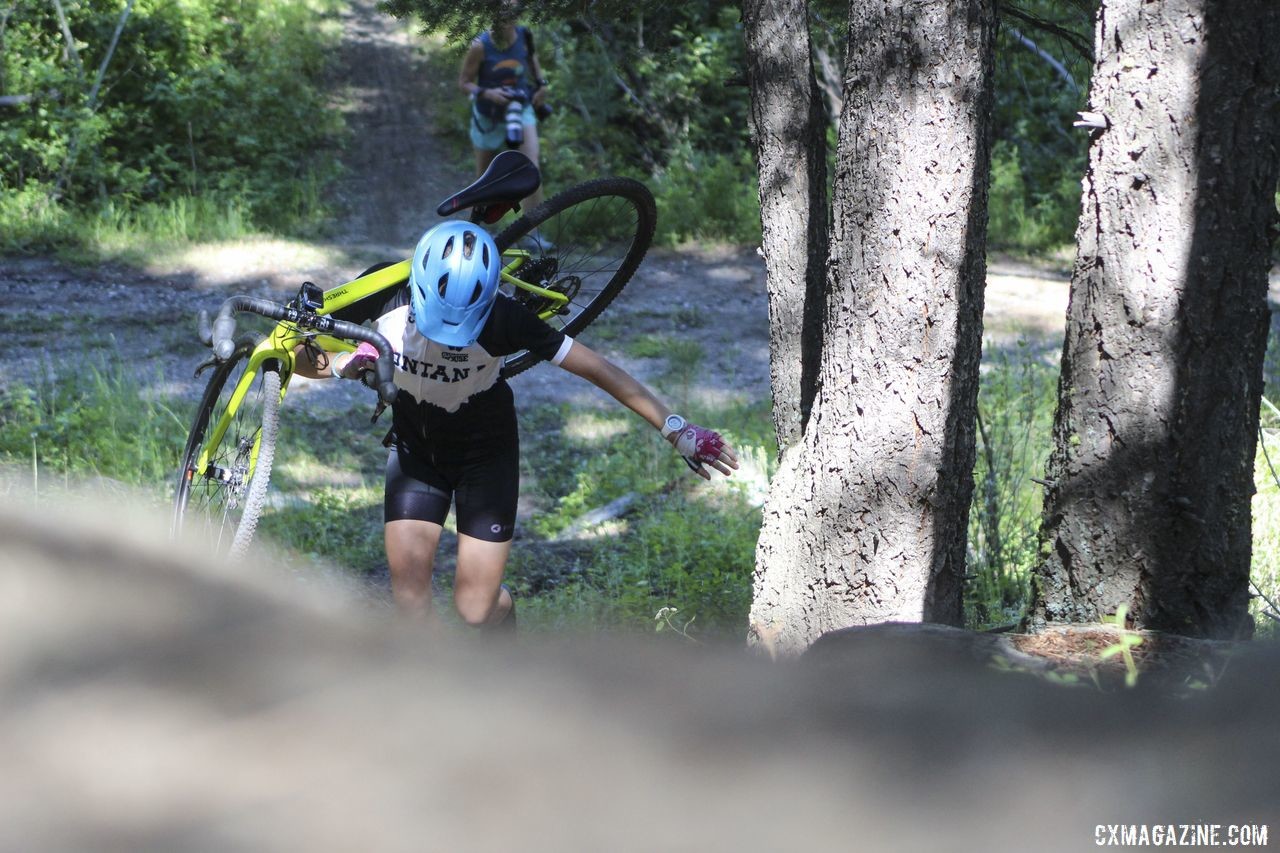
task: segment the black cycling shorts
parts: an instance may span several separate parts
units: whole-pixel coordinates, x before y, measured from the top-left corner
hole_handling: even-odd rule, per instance
[[[457,532],[485,541],[506,542],[513,537],[519,490],[519,449],[517,431],[513,428],[471,435],[462,440],[432,441],[429,447],[411,449],[400,442],[393,446],[387,462],[383,521],[413,519],[443,524],[452,503],[456,503]]]

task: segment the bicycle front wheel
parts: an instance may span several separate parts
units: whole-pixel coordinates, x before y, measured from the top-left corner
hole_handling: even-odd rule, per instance
[[[630,179],[613,177],[586,181],[557,194],[507,227],[495,238],[499,250],[518,249],[529,253],[529,257],[515,273],[518,278],[568,296],[569,302],[545,320],[569,335],[575,335],[593,321],[625,286],[635,272],[652,242],[656,221],[656,203],[645,185]],[[537,363],[537,359],[526,351],[507,357],[502,375],[512,377]],[[548,300],[520,289],[511,294],[536,312],[545,315],[552,308]]]
[[[190,431],[177,480],[173,521],[173,534],[203,537],[215,552],[235,558],[243,554],[252,540],[265,502],[278,431],[282,378],[277,364],[269,361],[253,371],[246,393],[231,413],[224,434],[214,443],[218,424],[222,421],[249,366],[250,347],[241,345],[231,357],[214,368]]]

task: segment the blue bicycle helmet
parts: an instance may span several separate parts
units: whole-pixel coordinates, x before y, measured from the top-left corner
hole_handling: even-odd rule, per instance
[[[498,291],[501,267],[500,254],[492,237],[481,226],[461,221],[446,221],[428,230],[418,242],[413,258],[410,280],[411,300],[415,325],[424,337],[446,346],[465,347],[475,342],[490,314]]]

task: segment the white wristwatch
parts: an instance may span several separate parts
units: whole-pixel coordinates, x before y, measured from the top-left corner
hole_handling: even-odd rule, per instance
[[[686,427],[687,423],[684,418],[676,414],[671,414],[666,419],[662,428],[661,432],[664,438],[668,438],[672,435],[682,431]]]

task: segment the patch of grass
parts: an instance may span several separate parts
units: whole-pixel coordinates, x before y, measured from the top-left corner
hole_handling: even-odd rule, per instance
[[[11,341],[17,338],[41,339],[64,332],[79,324],[66,314],[58,314],[47,311],[15,311],[0,316],[0,334],[4,334]]]
[[[370,407],[356,406],[345,412],[316,411],[308,407],[304,399],[287,399],[282,415],[276,462],[271,481],[271,501],[260,522],[260,535],[300,557],[318,558],[363,574],[385,563],[382,526],[382,478],[387,450],[380,444],[389,422],[389,413],[375,425],[369,422]]]
[[[702,328],[707,324],[709,315],[707,311],[697,306],[681,306],[674,311],[671,318],[677,328],[688,329]]]
[[[176,247],[209,241],[243,239],[256,233],[244,202],[236,197],[180,196],[165,201],[124,206],[109,203],[97,209],[64,206],[29,188],[20,193],[0,193],[0,252],[50,252],[66,262],[89,263],[111,260],[140,266],[161,253],[174,251]]]
[[[511,576],[521,594],[521,624],[535,631],[577,628],[653,632],[654,614],[664,607],[677,607],[684,619],[697,617],[688,629],[692,636],[741,639],[750,602],[751,575],[761,515],[744,482],[719,478],[709,484],[693,476],[654,431],[630,417],[602,417],[594,430],[571,426],[574,416],[566,406],[540,406],[521,413],[527,491],[544,507],[526,526],[531,535],[512,555]],[[739,450],[773,458],[772,429],[768,404],[686,410],[692,420],[717,426]],[[633,501],[622,517],[580,532],[569,551],[548,545],[587,513],[627,494]]]
[[[390,425],[390,412],[385,413],[375,425],[370,423],[372,403],[367,406],[357,405],[344,412],[317,411],[309,407],[304,399],[291,395],[286,401],[282,414],[277,457],[281,460],[273,472],[272,485],[285,492],[315,487],[338,486],[358,487],[371,478],[380,483],[380,475],[385,466],[387,451],[380,443]]]
[[[661,358],[667,355],[668,346],[675,339],[665,335],[647,334],[635,337],[624,345],[624,350],[626,354],[634,358]]]
[[[634,338],[624,345],[624,351],[633,358],[665,358],[668,364],[662,375],[668,385],[674,386],[677,407],[688,408],[689,391],[705,356],[705,351],[699,342],[685,338],[665,335],[645,334]]]
[[[980,383],[975,488],[969,521],[967,573],[969,580],[965,592],[966,624],[977,629],[1018,621],[1026,608],[1030,594],[1029,578],[1037,556],[1037,539],[1043,498],[1042,487],[1030,479],[1042,475],[1050,447],[1050,433],[1056,400],[1057,365],[1049,364],[1034,348],[1021,341],[1014,346],[986,352]]]
[[[0,394],[0,464],[29,472],[37,494],[42,480],[97,478],[115,481],[155,493],[160,501],[176,469],[176,462],[186,439],[188,415],[169,401],[146,392],[143,379],[131,364],[115,353],[101,365],[61,364],[30,385],[16,384]]]
[[[300,492],[273,492],[274,497],[294,497],[265,512],[259,524],[260,536],[298,555],[324,560],[363,575],[386,563],[382,527],[382,487],[380,483],[373,486],[349,487],[320,486]]]

